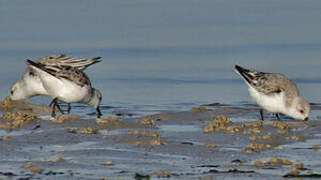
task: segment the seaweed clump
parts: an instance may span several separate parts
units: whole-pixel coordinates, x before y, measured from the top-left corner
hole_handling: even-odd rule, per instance
[[[13,107],[13,105],[12,100],[8,97],[7,97],[2,101],[0,101],[0,109],[7,111],[12,109]]]
[[[220,115],[212,119],[210,123],[204,127],[203,132],[206,133],[223,132],[236,134],[235,133],[251,134],[253,133],[257,134],[262,132],[261,128],[263,127],[263,123],[261,122],[253,122],[241,124],[234,123],[224,115]]]
[[[206,133],[212,133],[220,131],[225,131],[227,129],[227,125],[231,123],[231,119],[230,121],[226,116],[222,115],[220,115],[215,118],[211,120],[210,124],[206,125],[203,130],[205,134]]]
[[[275,157],[271,158],[271,159],[267,161],[263,161],[259,160],[254,162],[253,165],[258,168],[276,167],[285,166],[289,166],[293,164],[294,163],[290,160],[286,159],[282,159]]]
[[[37,117],[34,115],[22,112],[5,112],[0,118],[0,128],[2,128],[12,130],[20,129],[21,127],[26,126],[34,122],[35,122]]]

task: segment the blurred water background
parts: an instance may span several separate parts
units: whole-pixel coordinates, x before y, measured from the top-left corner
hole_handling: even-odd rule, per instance
[[[11,85],[22,77],[26,65],[25,59],[34,59],[51,54],[63,53],[77,57],[90,57],[101,56],[103,61],[85,70],[91,79],[93,86],[101,90],[103,94],[103,105],[148,113],[163,110],[186,110],[193,106],[218,102],[226,104],[239,104],[251,102],[246,86],[233,69],[234,64],[267,72],[280,72],[285,74],[296,82],[301,93],[309,102],[321,103],[321,34],[321,1],[309,0],[245,0],[241,1],[223,0],[204,0],[200,1],[188,0],[140,0],[136,1],[128,0],[103,0],[87,1],[83,0],[55,1],[31,0],[32,1],[2,0],[0,6],[0,95],[2,99],[7,96]],[[45,105],[49,103],[50,98],[36,97],[28,101]],[[102,111],[107,115],[111,111],[107,108]]]

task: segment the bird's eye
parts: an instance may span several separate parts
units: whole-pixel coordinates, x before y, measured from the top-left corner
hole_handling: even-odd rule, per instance
[[[10,92],[12,96],[14,92],[14,91],[12,89]]]
[[[301,111],[299,112],[303,114],[305,112],[303,110],[299,110]]]

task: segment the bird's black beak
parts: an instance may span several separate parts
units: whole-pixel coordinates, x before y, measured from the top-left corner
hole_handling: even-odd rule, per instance
[[[309,117],[307,117],[303,120],[305,121],[309,120]]]

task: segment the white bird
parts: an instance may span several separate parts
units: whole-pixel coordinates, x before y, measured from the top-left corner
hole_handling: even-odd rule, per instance
[[[261,120],[264,120],[263,115],[263,109],[276,114],[277,120],[280,120],[279,113],[281,113],[296,119],[304,120],[308,120],[309,115],[310,111],[310,104],[300,96],[297,88],[294,82],[282,74],[276,73],[272,73],[258,72],[253,70],[249,70],[241,67],[235,64],[235,69],[238,74],[242,77],[248,86],[248,90],[250,95],[254,100],[261,108],[260,110]]]
[[[10,98],[13,100],[21,100],[29,98],[34,96],[43,95],[47,96],[49,95],[47,91],[43,86],[39,76],[35,72],[29,65],[25,71],[24,76],[23,74],[23,79],[13,84],[10,91]],[[35,61],[45,67],[73,67],[79,70],[83,71],[89,66],[96,63],[101,62],[100,57],[96,57],[88,59],[84,58],[76,58],[62,54],[57,55],[51,55],[40,58]],[[70,108],[70,104],[68,104],[68,108],[67,110],[69,114]],[[56,107],[62,112],[58,106]]]
[[[63,66],[58,67],[52,66],[46,66],[40,63],[27,60],[27,62],[30,67],[40,79],[43,86],[49,96],[53,97],[52,106],[52,111],[51,116],[55,118],[55,108],[57,105],[57,100],[62,101],[68,103],[81,103],[86,104],[92,106],[96,109],[98,118],[102,115],[100,111],[99,106],[102,96],[99,90],[92,88],[91,83],[89,79],[85,73],[78,69],[73,67],[67,66],[69,67]]]

